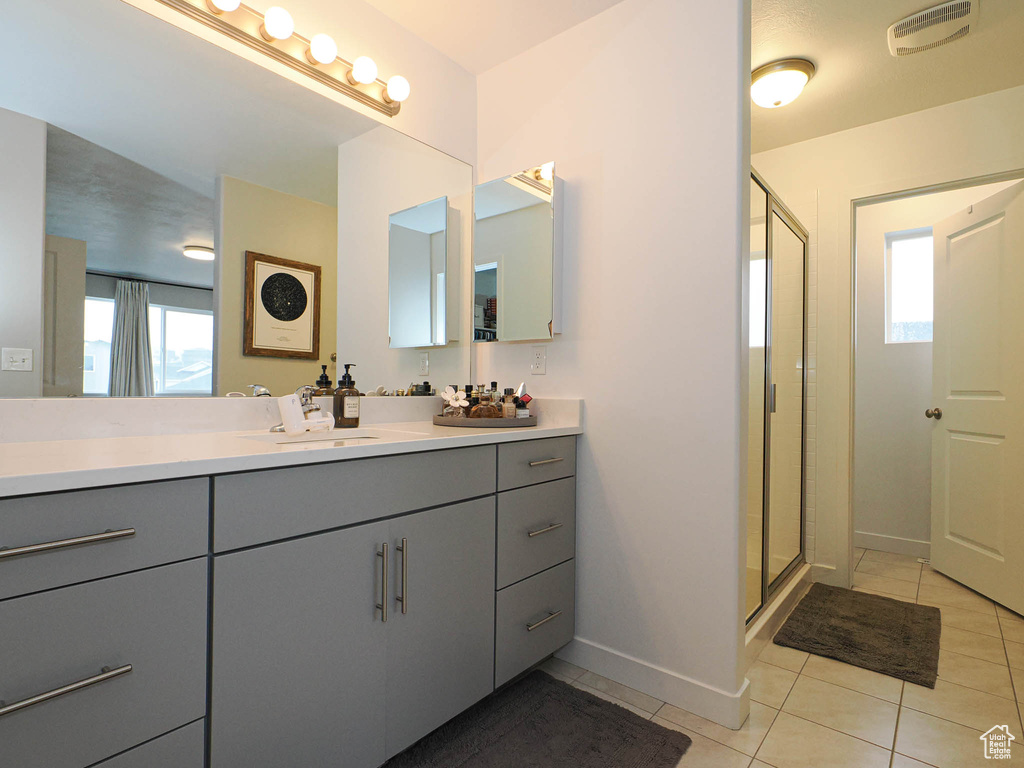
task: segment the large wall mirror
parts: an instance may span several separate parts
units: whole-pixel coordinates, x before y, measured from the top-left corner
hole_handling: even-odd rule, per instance
[[[510,176],[479,185],[475,188],[473,252],[474,286],[473,306],[474,340],[478,342],[544,340],[553,337],[555,261],[555,163],[547,163]]]
[[[325,364],[333,381],[341,363],[356,363],[357,387],[397,389],[424,378],[416,349],[392,349],[388,339],[389,220],[392,214],[432,201],[443,208],[447,263],[470,246],[472,167],[119,0],[47,0],[8,8],[4,24],[17,31],[0,51],[0,157],[5,172],[0,177],[0,275],[0,344],[7,353],[0,377],[0,397],[79,396],[223,396],[259,383],[278,396],[315,382]],[[469,379],[469,324],[453,313],[469,280],[430,265],[430,327],[420,346],[430,346],[430,377],[455,382]],[[394,265],[396,279],[412,281]]]

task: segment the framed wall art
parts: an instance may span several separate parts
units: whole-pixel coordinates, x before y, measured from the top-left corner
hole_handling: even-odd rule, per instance
[[[258,253],[247,250],[245,277],[244,355],[319,360],[321,279],[321,267]]]

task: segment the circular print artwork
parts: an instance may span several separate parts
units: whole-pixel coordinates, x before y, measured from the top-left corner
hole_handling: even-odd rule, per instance
[[[279,272],[273,274],[264,281],[261,290],[261,302],[268,313],[274,318],[283,322],[289,322],[298,319],[305,311],[308,302],[307,293],[301,282],[295,277],[287,273]]]

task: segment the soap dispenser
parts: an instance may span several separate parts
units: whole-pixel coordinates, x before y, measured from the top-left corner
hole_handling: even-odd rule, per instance
[[[360,408],[360,395],[349,372],[350,367],[355,367],[355,364],[344,364],[345,372],[339,381],[339,385],[334,393],[335,426],[339,428],[351,428],[359,426]]]
[[[316,383],[317,387],[312,395],[317,396],[332,396],[335,394],[335,390],[331,386],[332,382],[327,375],[327,365],[321,365],[322,373]]]

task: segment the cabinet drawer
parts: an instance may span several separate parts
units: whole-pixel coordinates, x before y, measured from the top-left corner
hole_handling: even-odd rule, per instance
[[[204,720],[200,720],[96,765],[95,768],[204,768]]]
[[[207,552],[209,533],[209,479],[195,479],[135,485],[0,500],[0,545],[8,550],[7,556],[0,550],[0,599],[103,577],[203,555]],[[9,551],[40,544],[53,544],[55,548],[42,548],[22,554],[14,554]],[[124,535],[91,541],[87,537],[108,532]],[[64,545],[80,538],[87,539],[84,543]]]
[[[495,446],[480,446],[468,448],[394,456],[216,477],[214,481],[214,550],[221,552],[294,536],[367,521],[396,514],[495,493]]]
[[[575,504],[576,482],[574,477],[505,492],[498,494],[497,556],[497,588],[501,589],[573,557],[575,548]]]
[[[1,764],[25,768],[83,768],[204,716],[205,704],[207,601],[207,561],[203,558],[0,602],[0,695],[7,707],[100,675],[102,668],[125,672],[0,716]]]
[[[565,437],[501,444],[498,448],[498,490],[502,491],[575,475],[576,459],[576,436]]]
[[[571,560],[498,592],[496,608],[496,654],[495,687],[500,686],[569,642],[574,636],[575,562]]]

